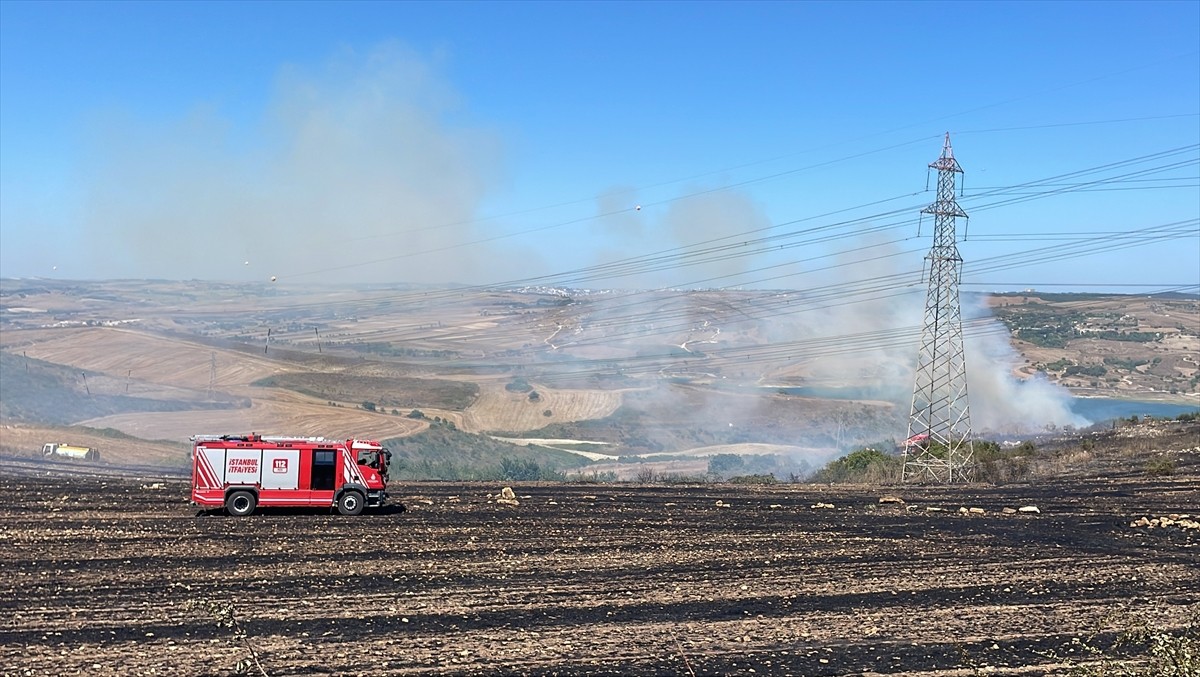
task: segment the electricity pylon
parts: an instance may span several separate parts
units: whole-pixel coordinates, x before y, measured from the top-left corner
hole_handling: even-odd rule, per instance
[[[927,255],[928,284],[923,327],[904,457],[902,479],[946,483],[970,480],[973,454],[959,295],[962,261],[957,248],[955,218],[967,216],[955,200],[955,175],[964,172],[953,155],[947,132],[941,156],[928,166],[938,172],[936,201],[921,211],[934,217],[934,235],[932,247]]]

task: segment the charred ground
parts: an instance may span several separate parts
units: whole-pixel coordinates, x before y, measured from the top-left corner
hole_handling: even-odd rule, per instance
[[[1177,523],[1130,526],[1137,521],[1196,511],[1200,496],[1193,463],[1171,476],[1086,477],[998,487],[663,486],[515,485],[517,507],[493,502],[500,485],[441,483],[397,484],[395,495],[406,508],[352,519],[316,512],[264,513],[243,519],[198,514],[186,503],[186,484],[178,479],[67,475],[31,460],[0,465],[4,538],[0,670],[6,674],[229,674],[254,648],[269,675],[334,674],[748,674],[813,675],[880,674],[1061,673],[1090,656],[1079,642],[1108,650],[1120,630],[1141,622],[1179,633],[1200,606],[1200,531]],[[234,609],[247,641],[215,623],[210,605]],[[1003,511],[1033,505],[1037,513]],[[879,503],[888,494],[905,503]]]

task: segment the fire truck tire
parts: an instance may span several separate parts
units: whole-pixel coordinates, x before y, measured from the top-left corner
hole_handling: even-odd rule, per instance
[[[231,515],[240,517],[252,514],[255,510],[257,501],[255,496],[252,492],[246,491],[234,491],[227,496],[225,503],[226,510]]]
[[[355,516],[361,514],[365,506],[365,499],[361,493],[357,491],[350,490],[343,493],[338,500],[337,507],[340,514],[348,516]]]

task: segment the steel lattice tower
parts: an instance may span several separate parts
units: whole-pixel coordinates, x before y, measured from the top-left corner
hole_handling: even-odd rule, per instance
[[[941,156],[928,166],[938,172],[936,202],[922,210],[922,214],[932,214],[935,222],[933,244],[927,256],[928,284],[922,333],[902,473],[904,480],[924,480],[938,482],[966,481],[970,479],[973,453],[959,296],[962,261],[957,248],[955,218],[967,216],[955,200],[955,175],[964,172],[953,154],[947,132]]]

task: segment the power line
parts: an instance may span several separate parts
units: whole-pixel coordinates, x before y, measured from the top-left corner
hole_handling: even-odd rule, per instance
[[[1054,123],[1035,125],[1002,127],[985,129],[954,131],[955,136],[974,134],[1042,129],[1122,123],[1174,119],[1192,117],[1200,117],[1200,113],[1183,113],[1176,114],[1145,116],[1086,121]]]
[[[867,221],[897,215],[913,206],[875,213],[867,216],[780,233],[769,233],[779,228],[854,210],[866,206],[874,206],[919,194],[909,193],[817,215],[669,249],[567,272],[500,283],[445,290],[404,292],[347,303],[338,301],[320,303],[284,304],[279,310],[341,305],[351,311],[380,303],[424,304],[443,301],[469,293],[501,286],[544,285],[598,281],[691,265],[711,264],[795,247],[829,242],[876,232],[880,233],[915,223],[915,219],[908,217],[865,228],[853,228]],[[720,276],[710,276],[677,285],[683,286],[737,279],[741,285],[762,283],[860,264],[861,260],[839,263],[827,267],[747,280],[746,275],[828,257],[843,256],[857,250],[870,250],[869,245],[828,253],[782,264],[769,265]],[[1189,145],[1019,184],[1025,187],[1052,185],[1067,177],[1079,177],[1157,160],[1164,160],[1194,150],[1200,145]],[[1050,190],[1022,196],[1024,200],[1060,194],[1102,182],[1143,181],[1142,173],[1165,171],[1167,166],[1159,165],[1116,176],[1102,177],[1091,181],[1056,185]],[[1140,244],[1196,235],[1189,222],[1180,222],[1175,229],[1159,232],[1154,240],[1143,240]],[[1120,240],[1143,237],[1144,229],[1113,236],[1113,231],[1082,231],[1089,234],[1104,235],[1106,249]],[[1011,197],[999,201],[975,205],[974,210],[992,209],[1013,202]],[[1014,187],[1000,187],[968,198],[973,199],[999,194]],[[881,283],[910,285],[912,278]],[[903,243],[909,237],[885,241],[884,245]],[[1086,244],[1096,238],[1071,238],[1076,242]],[[1039,252],[1040,261],[1050,260]],[[984,235],[983,239],[1004,237]],[[831,293],[846,291],[830,288]]]

